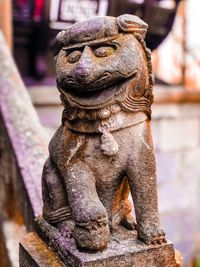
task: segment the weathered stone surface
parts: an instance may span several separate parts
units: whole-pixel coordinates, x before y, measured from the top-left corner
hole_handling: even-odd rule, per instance
[[[67,266],[102,267],[164,267],[174,267],[183,266],[178,264],[175,259],[175,252],[173,246],[170,242],[160,245],[151,245],[147,246],[142,242],[138,240],[136,235],[136,231],[128,231],[121,227],[113,233],[107,249],[95,253],[84,251],[80,252],[77,248],[73,238],[66,239],[59,233],[57,229],[49,224],[44,220],[44,219],[40,218],[37,221],[37,225],[39,229],[40,234],[44,239],[56,252],[62,260]],[[180,262],[180,257],[178,261]]]
[[[19,248],[20,260],[19,265],[20,263],[20,267],[62,267],[63,265],[58,259],[55,254],[55,253],[51,251],[43,241],[34,233],[28,233],[21,242]]]

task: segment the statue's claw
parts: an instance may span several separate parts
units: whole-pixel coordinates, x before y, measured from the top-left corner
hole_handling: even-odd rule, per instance
[[[84,249],[92,251],[100,250],[104,249],[107,245],[109,241],[110,237],[110,231],[108,223],[106,224],[97,224],[94,222],[92,222],[90,227],[84,227],[79,225],[75,225],[75,230],[74,228],[73,236],[75,239],[76,243],[79,248],[84,250]]]
[[[166,236],[159,236],[154,238],[153,238],[151,242],[151,244],[156,245],[160,245],[164,243],[167,243],[167,241],[165,237]]]
[[[147,233],[147,234],[143,232],[142,234],[140,230],[138,230],[138,238],[142,240],[145,244],[150,245],[160,245],[166,243],[167,243],[167,241],[165,237],[165,233],[158,227],[159,228],[154,229],[150,232]]]
[[[121,223],[127,230],[136,230],[137,228],[137,226],[136,221],[134,217],[129,215],[128,217],[123,218],[123,221],[122,219]]]

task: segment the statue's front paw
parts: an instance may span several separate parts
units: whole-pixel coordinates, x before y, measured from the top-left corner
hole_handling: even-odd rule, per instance
[[[93,251],[97,250],[101,250],[106,247],[109,241],[110,237],[110,231],[108,222],[108,218],[106,210],[102,204],[100,203],[95,203],[96,205],[95,206],[93,202],[89,205],[85,205],[85,208],[83,213],[79,213],[79,216],[75,218],[76,222],[75,221],[75,226],[73,234],[73,236],[77,245],[79,248]],[[80,216],[82,214],[84,216]]]
[[[96,221],[92,221],[87,224],[87,228],[85,225],[77,224],[75,227],[73,234],[74,240],[75,238],[76,243],[79,248],[94,251],[100,250],[104,249],[107,245],[110,239],[110,231],[108,223],[102,222],[100,224],[95,222]]]
[[[167,242],[165,235],[164,231],[158,227],[153,227],[150,229],[148,229],[145,231],[144,232],[138,229],[137,228],[138,234],[138,238],[148,245],[152,245],[151,244],[155,245],[159,245],[164,243],[168,243]]]

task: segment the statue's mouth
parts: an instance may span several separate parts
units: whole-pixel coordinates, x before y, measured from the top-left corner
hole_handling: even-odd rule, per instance
[[[88,90],[88,86],[83,86],[87,88],[87,92],[86,90],[76,93],[72,90],[66,90],[66,88],[63,88],[59,86],[58,87],[59,90],[66,100],[70,105],[71,106],[77,108],[90,109],[101,108],[111,103],[125,100],[126,97],[128,92],[127,92],[130,84],[131,84],[131,88],[135,88],[137,85],[139,79],[138,74],[138,70],[136,70],[131,76],[125,79],[126,80],[122,79],[121,80],[114,83],[114,84],[111,82],[101,87],[95,88],[95,90]],[[102,76],[97,79],[101,81],[108,77],[108,73],[105,72]]]
[[[75,93],[76,93],[76,89],[79,93],[88,91],[89,92],[98,91],[105,87],[105,83],[107,88],[107,86],[109,82],[110,79],[110,84],[115,77],[115,76],[119,76],[121,78],[125,77],[120,73],[118,72],[112,73],[108,71],[106,71],[100,75],[97,80],[91,81],[86,77],[86,78],[82,78],[79,82],[76,80],[71,76],[67,77],[66,80],[66,81],[72,89],[75,89]]]

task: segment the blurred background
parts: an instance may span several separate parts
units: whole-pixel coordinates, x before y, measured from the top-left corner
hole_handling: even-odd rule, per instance
[[[150,25],[146,39],[147,46],[152,50],[153,69],[155,78],[153,113],[152,125],[157,165],[159,206],[162,224],[169,239],[173,242],[175,247],[183,254],[185,267],[200,267],[200,125],[200,17],[199,13],[200,5],[199,0],[12,0],[0,0],[0,28],[3,32],[14,58],[16,64],[41,121],[50,138],[58,127],[60,123],[62,109],[55,83],[55,72],[52,48],[53,40],[58,32],[71,24],[91,17],[108,15],[115,16],[126,13],[137,15]]]

